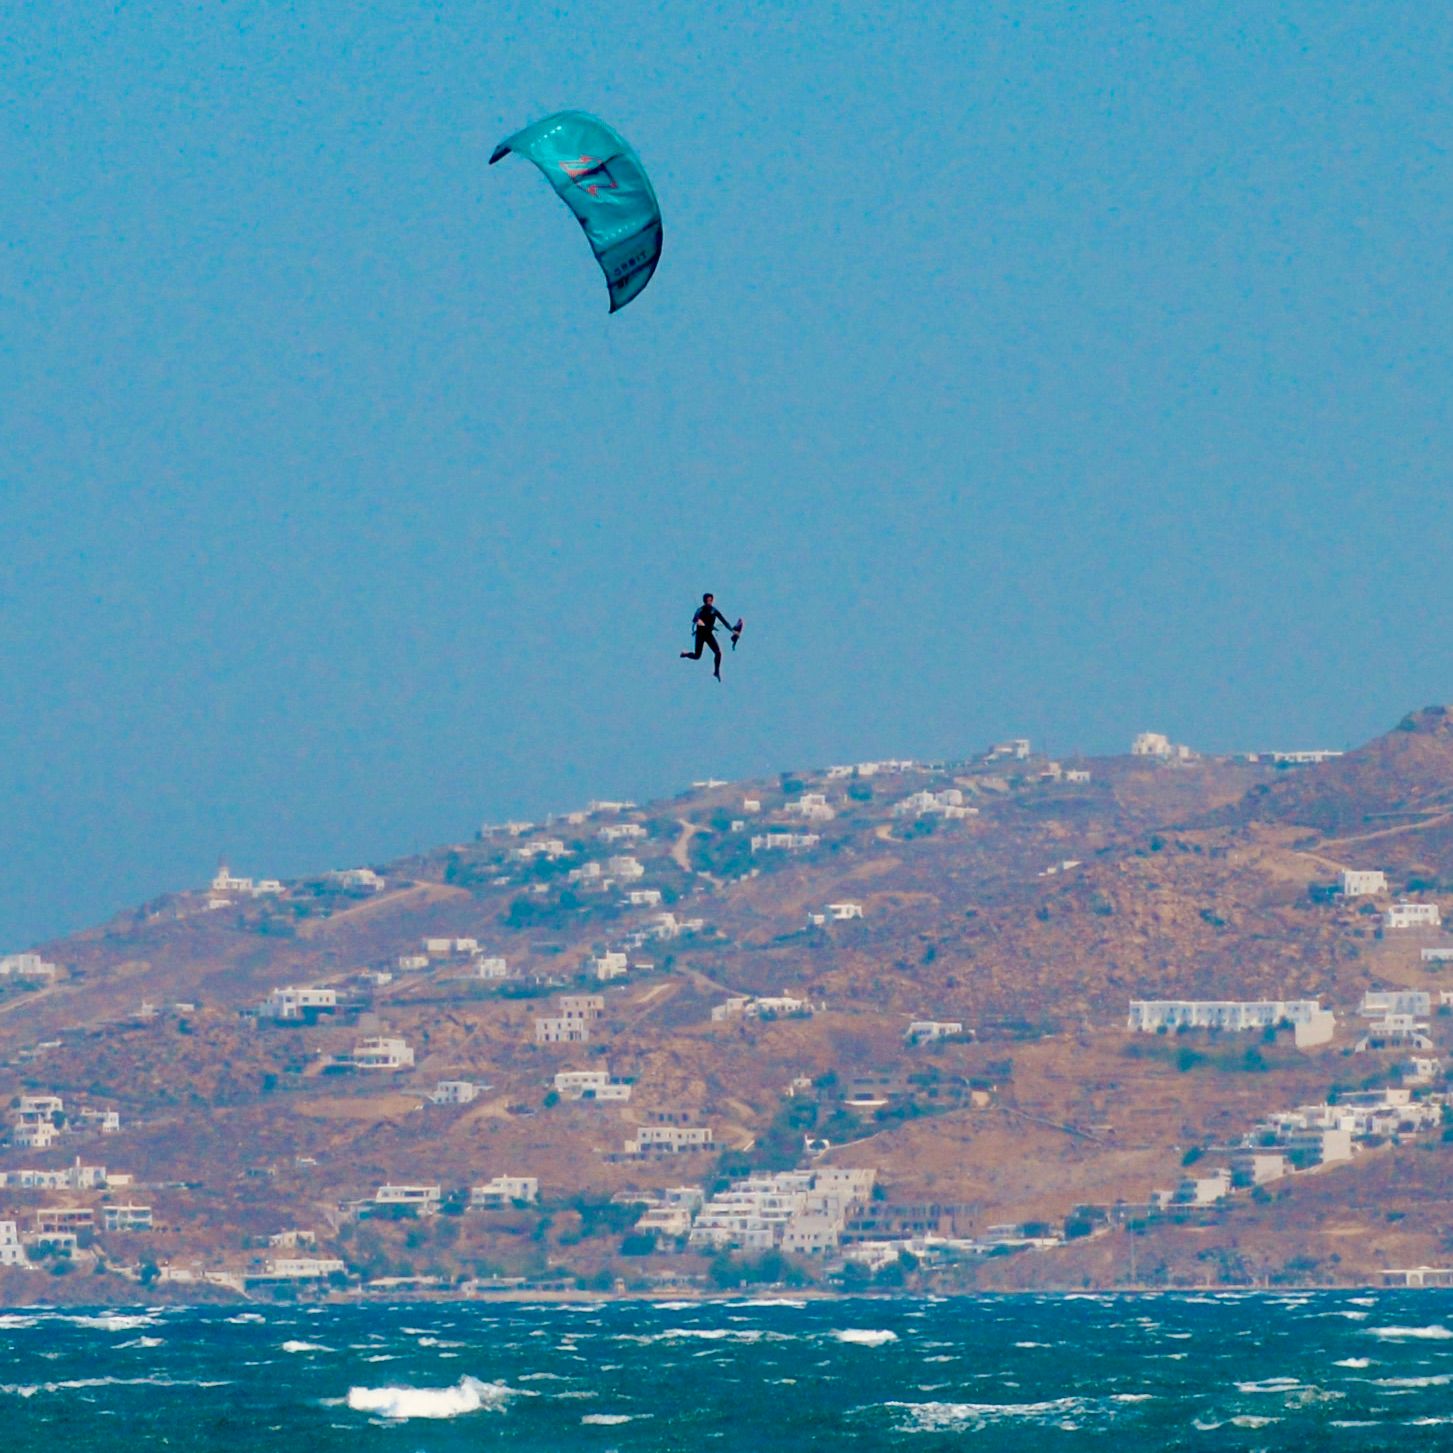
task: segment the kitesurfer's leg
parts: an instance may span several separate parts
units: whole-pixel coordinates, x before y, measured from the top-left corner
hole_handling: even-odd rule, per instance
[[[709,633],[697,631],[695,635],[695,650],[680,653],[681,658],[685,659],[700,660],[704,646],[709,639]]]
[[[714,636],[709,634],[705,640],[710,647],[714,660],[714,674],[717,680],[721,680],[721,666],[722,654]]]

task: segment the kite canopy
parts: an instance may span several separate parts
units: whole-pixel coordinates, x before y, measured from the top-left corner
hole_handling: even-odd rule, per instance
[[[662,246],[663,231],[659,206],[650,182],[634,150],[609,125],[582,111],[561,111],[530,125],[502,141],[490,158],[491,166],[512,151],[534,162],[579,221],[608,283],[611,313],[623,307],[643,290],[656,268]]]

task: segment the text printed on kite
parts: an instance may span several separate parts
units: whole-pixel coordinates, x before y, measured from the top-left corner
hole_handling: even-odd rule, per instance
[[[656,269],[662,247],[663,232],[660,210],[652,185],[634,150],[612,127],[588,113],[573,110],[555,113],[522,129],[501,142],[490,158],[491,166],[512,151],[534,162],[580,223],[607,281],[612,314],[642,292]]]

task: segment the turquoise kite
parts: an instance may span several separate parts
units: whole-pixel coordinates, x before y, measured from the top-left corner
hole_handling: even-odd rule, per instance
[[[561,111],[529,125],[501,142],[490,159],[491,166],[512,151],[534,162],[579,221],[608,283],[611,313],[625,306],[645,288],[656,268],[662,246],[663,231],[659,206],[652,185],[634,150],[606,123],[582,111]]]

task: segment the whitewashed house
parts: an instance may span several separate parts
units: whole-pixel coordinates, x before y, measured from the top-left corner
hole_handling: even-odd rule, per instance
[[[1358,870],[1346,869],[1341,873],[1341,892],[1344,897],[1374,896],[1388,893],[1388,882],[1386,873],[1380,870]]]
[[[863,918],[863,908],[861,904],[848,902],[826,904],[826,911],[830,920],[834,922],[844,922]]]
[[[49,1094],[23,1094],[18,1097],[15,1113],[18,1121],[22,1123],[33,1123],[50,1120],[64,1113],[64,1099],[60,1096]]]
[[[905,1032],[905,1041],[911,1045],[962,1036],[964,1032],[964,1024],[959,1021],[911,1021]]]
[[[472,1103],[480,1093],[480,1085],[469,1081],[440,1081],[430,1096],[430,1102],[440,1105],[464,1105]]]
[[[1132,756],[1148,756],[1162,758],[1170,758],[1174,750],[1169,738],[1164,734],[1152,732],[1141,732],[1132,741],[1130,751]]]
[[[397,957],[396,962],[397,969],[402,972],[412,972],[426,969],[430,961],[427,954],[405,954]]]
[[[0,978],[41,979],[54,979],[60,971],[58,965],[44,960],[41,955],[31,952],[25,952],[0,956]]]
[[[644,866],[632,855],[618,855],[607,858],[606,867],[613,877],[622,881],[634,881],[643,877],[645,872]]]
[[[385,886],[385,880],[371,869],[361,867],[343,870],[333,870],[327,874],[327,881],[337,887],[347,890],[358,890],[374,893],[382,891]]]
[[[629,964],[626,953],[615,951],[603,951],[585,962],[587,971],[592,977],[603,982],[625,976],[628,972]]]
[[[469,1209],[501,1209],[514,1203],[536,1203],[539,1196],[539,1183],[536,1177],[497,1175],[485,1184],[470,1188]]]
[[[623,1102],[630,1100],[632,1087],[629,1083],[611,1077],[606,1068],[596,1070],[569,1070],[557,1072],[554,1078],[554,1089],[564,1101]]]
[[[409,1214],[420,1217],[430,1217],[437,1213],[442,1200],[442,1188],[438,1185],[385,1184],[378,1187],[371,1203],[374,1214]]]
[[[17,1222],[3,1219],[0,1223],[0,1266],[24,1267],[28,1265],[28,1260],[18,1234]]]
[[[1306,1047],[1330,1042],[1335,1028],[1335,1016],[1314,1000],[1286,1001],[1130,1001],[1127,1025],[1128,1030],[1153,1033],[1162,1029],[1203,1028],[1237,1032],[1269,1028],[1286,1021],[1293,1026],[1296,1045]]]
[[[396,1071],[411,1067],[415,1064],[415,1052],[403,1039],[379,1036],[365,1039],[347,1055],[342,1057],[339,1062],[363,1071]]]
[[[1426,1018],[1432,1010],[1430,991],[1407,989],[1391,990],[1370,990],[1365,992],[1359,1010],[1361,1016],[1379,1018],[1392,1014],[1409,1015]]]
[[[473,976],[481,980],[492,981],[502,980],[508,977],[507,959],[500,956],[479,956],[472,961]]]
[[[534,1039],[537,1044],[586,1043],[590,1037],[590,1021],[569,1018],[562,1016],[540,1016],[534,1020]]]
[[[127,1204],[107,1204],[102,1206],[103,1229],[112,1232],[151,1232],[154,1228],[153,1210],[149,1205]]]
[[[627,1156],[645,1157],[670,1154],[682,1154],[713,1150],[717,1147],[711,1127],[694,1127],[671,1125],[639,1126],[636,1138],[625,1143],[624,1152]]]
[[[1385,929],[1392,931],[1422,928],[1436,928],[1441,926],[1441,912],[1437,903],[1425,903],[1403,900],[1384,909],[1383,920]]]
[[[321,988],[298,988],[289,986],[272,990],[260,1009],[262,1016],[280,1022],[299,1021],[325,1013],[335,1013],[338,1008],[338,995],[336,990]]]

